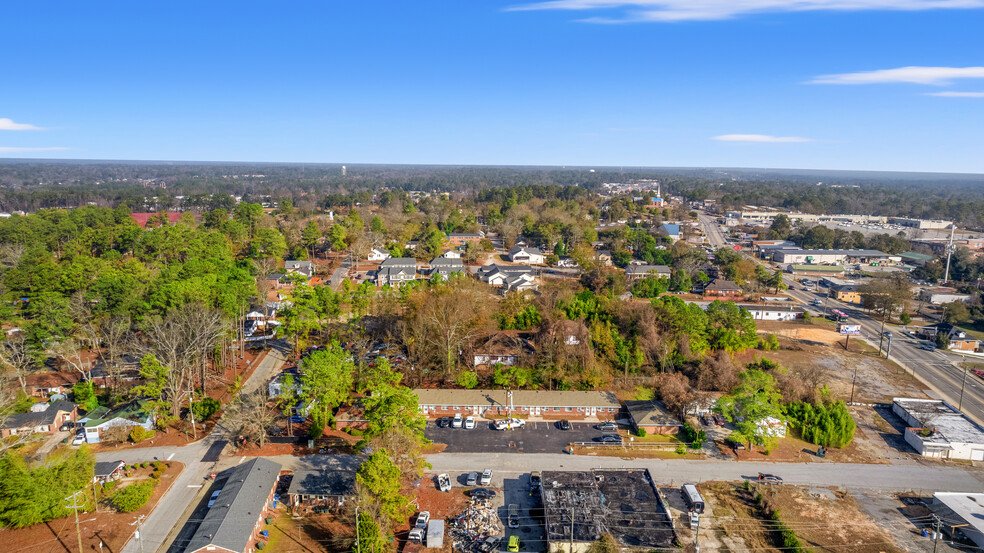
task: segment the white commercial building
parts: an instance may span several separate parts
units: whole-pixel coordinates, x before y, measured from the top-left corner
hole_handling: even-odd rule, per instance
[[[904,438],[920,455],[946,459],[958,459],[984,461],[984,429],[975,423],[944,401],[938,400],[902,398],[893,398],[893,412],[905,421],[907,427],[905,431]]]
[[[964,493],[938,492],[933,494],[933,502],[929,507],[946,522],[951,530],[957,530],[974,543],[979,548],[984,548],[984,493]]]

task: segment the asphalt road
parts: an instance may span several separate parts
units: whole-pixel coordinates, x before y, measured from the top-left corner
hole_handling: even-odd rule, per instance
[[[962,360],[959,354],[940,350],[933,352],[920,349],[921,342],[910,339],[901,334],[896,328],[886,326],[885,330],[892,333],[891,358],[929,386],[940,398],[961,409],[966,415],[980,424],[984,424],[984,381],[956,366]],[[836,308],[848,314],[851,322],[862,326],[862,336],[869,344],[877,345],[882,331],[882,323],[873,319],[860,307],[838,301],[833,298],[826,298],[826,311]],[[700,211],[699,218],[709,242],[715,248],[727,245],[724,236],[714,218]],[[785,275],[784,280],[791,288],[787,294],[806,305],[819,297],[816,293],[803,291],[801,285],[795,283],[792,275]],[[826,288],[818,288],[821,292],[826,292]]]
[[[573,442],[589,442],[606,433],[596,429],[590,424],[573,422],[571,430],[564,431],[559,429],[554,422],[531,422],[521,429],[498,431],[490,428],[489,423],[478,423],[474,429],[468,430],[457,428],[439,428],[431,422],[425,431],[426,437],[434,442],[448,444],[444,452],[451,453],[510,452],[515,453],[558,453]]]
[[[203,495],[209,486],[208,475],[239,463],[239,458],[219,459],[219,454],[224,447],[227,436],[223,427],[219,423],[210,435],[201,440],[182,447],[156,447],[129,449],[99,453],[96,457],[98,461],[109,461],[122,460],[128,464],[156,459],[182,462],[186,467],[141,526],[143,548],[137,539],[131,539],[123,549],[121,553],[152,553],[162,547],[185,516],[186,509]],[[270,349],[243,388],[250,390],[266,383],[274,370],[283,364],[285,357],[281,349]]]
[[[902,334],[897,328],[886,326],[884,330],[892,334],[891,358],[933,389],[942,398],[955,407],[961,408],[964,413],[979,423],[984,425],[984,382],[970,372],[958,368],[955,364],[961,362],[961,356],[953,352],[941,350],[927,351],[919,348],[925,342],[911,339]],[[877,347],[882,329],[882,323],[869,317],[865,311],[857,306],[849,304],[811,292],[802,291],[801,286],[797,284],[797,290],[789,290],[789,295],[804,303],[812,302],[814,298],[824,298],[827,314],[832,309],[838,309],[845,312],[849,317],[849,322],[862,325],[862,336],[868,343]],[[788,277],[788,283],[792,283],[792,278]]]
[[[558,454],[458,453],[454,454],[443,453],[426,456],[434,472],[454,473],[480,469],[474,467],[491,468],[498,477],[507,479],[536,470],[586,470],[596,468],[648,468],[658,484],[677,486],[685,482],[699,482],[711,480],[739,480],[756,477],[759,472],[773,473],[783,478],[786,483],[801,485],[840,486],[853,490],[887,490],[979,491],[984,485],[980,471],[970,471],[957,467],[937,465],[892,465],[821,463],[785,463],[638,459]]]

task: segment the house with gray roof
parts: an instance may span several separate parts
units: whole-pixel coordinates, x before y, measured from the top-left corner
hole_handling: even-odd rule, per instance
[[[61,424],[70,421],[74,421],[77,415],[77,407],[73,402],[62,400],[57,400],[48,404],[40,403],[34,404],[42,409],[36,410],[32,408],[31,412],[10,414],[0,424],[0,437],[41,433],[52,434],[58,431]]]
[[[195,553],[209,551],[217,551],[237,553],[250,553],[254,551],[257,537],[262,525],[262,519],[272,510],[271,505],[282,465],[263,458],[255,459],[221,472],[216,479],[212,489],[220,491],[215,501],[198,525],[184,550],[185,553]],[[193,520],[187,524],[196,524]]]
[[[434,259],[430,263],[429,276],[440,275],[446,279],[454,273],[464,274],[464,266],[463,261],[459,258],[439,257]]]
[[[416,280],[417,274],[417,266],[415,258],[392,258],[392,257],[383,261],[376,273],[376,282],[378,286],[382,286],[386,285],[397,286],[409,281]]]
[[[313,276],[314,272],[314,266],[312,262],[307,260],[287,260],[284,269],[287,274],[297,273],[309,277]]]
[[[629,281],[632,281],[648,277],[664,278],[669,279],[671,275],[671,270],[668,266],[662,265],[640,264],[638,265],[630,265],[625,268],[626,275]]]
[[[356,473],[366,457],[361,455],[316,456],[313,461],[306,457],[298,460],[299,465],[294,470],[288,490],[289,504],[296,514],[310,508],[333,511],[345,505],[347,501],[354,500],[356,495]]]

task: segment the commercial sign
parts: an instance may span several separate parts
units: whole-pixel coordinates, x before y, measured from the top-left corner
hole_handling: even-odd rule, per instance
[[[844,335],[861,335],[861,325],[853,324],[843,324],[838,326],[839,334]]]

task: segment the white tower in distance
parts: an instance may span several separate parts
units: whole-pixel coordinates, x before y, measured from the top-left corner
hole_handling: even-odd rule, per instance
[[[341,168],[341,174],[343,177],[346,176],[347,169],[346,166],[343,165]]]

